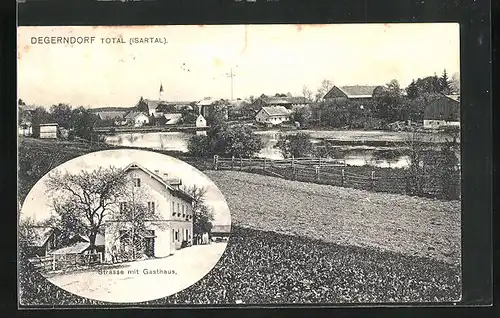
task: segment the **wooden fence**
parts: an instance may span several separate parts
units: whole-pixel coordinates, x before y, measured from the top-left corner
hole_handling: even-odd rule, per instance
[[[367,169],[357,169],[360,167],[355,167],[347,166],[344,160],[337,160],[321,158],[293,158],[289,159],[273,160],[262,158],[222,158],[214,155],[212,168],[216,170],[238,170],[263,174],[282,178],[292,180],[317,183],[372,191],[414,195],[430,197],[440,197],[440,188],[435,176],[431,174],[421,175],[416,180],[400,170],[391,174],[388,169],[383,173],[374,171],[370,171],[366,174],[362,174],[356,171]],[[416,181],[420,185],[420,189],[415,193],[414,185]],[[380,173],[383,175],[376,175]]]
[[[46,272],[58,270],[80,266],[92,265],[99,264],[103,262],[103,257],[102,253],[95,253],[91,254],[51,254],[43,257],[37,256],[29,260],[32,265],[37,269],[42,272]]]

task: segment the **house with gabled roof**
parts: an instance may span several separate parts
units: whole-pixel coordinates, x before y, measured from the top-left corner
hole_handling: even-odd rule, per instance
[[[149,119],[148,115],[143,112],[141,112],[133,110],[126,114],[124,118],[126,123],[135,127],[140,127],[144,125],[149,123]]]
[[[292,109],[296,107],[305,106],[311,103],[305,97],[283,96],[267,96],[263,94],[252,103],[249,107],[251,109],[256,113],[260,111],[262,107],[277,106],[282,106],[288,109]]]
[[[283,106],[266,106],[261,108],[261,110],[256,114],[255,119],[257,123],[268,125],[278,125],[282,123],[290,120],[291,111]]]
[[[125,167],[124,171],[130,178],[133,189],[140,189],[148,194],[146,201],[141,203],[147,206],[148,211],[155,213],[158,217],[153,220],[147,221],[145,225],[146,230],[141,233],[134,233],[141,238],[143,254],[148,257],[165,257],[170,255],[187,243],[192,242],[193,234],[193,211],[192,206],[194,199],[191,195],[181,189],[182,180],[171,176],[165,173],[161,174],[158,170],[153,172],[135,162]],[[125,210],[130,206],[132,198],[128,195],[118,198],[119,213],[105,221],[105,261],[113,261],[114,255],[120,251],[126,252],[128,247],[127,240],[130,236],[130,221],[123,217]]]
[[[370,99],[385,91],[384,87],[379,85],[378,86],[368,85],[356,85],[352,86],[334,86],[327,92],[323,98],[323,100],[346,99]]]

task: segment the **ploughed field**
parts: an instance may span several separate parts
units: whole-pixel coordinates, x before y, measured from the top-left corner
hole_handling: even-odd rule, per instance
[[[460,257],[460,202],[448,202],[382,193],[373,193],[360,190],[299,182],[235,171],[205,171],[224,194],[231,210],[233,224],[232,235],[225,252],[212,271],[192,286],[172,296],[144,303],[145,305],[243,303],[247,304],[266,303],[298,303],[459,301],[461,292]],[[22,200],[31,186],[48,171],[48,166],[54,167],[74,157],[96,150],[55,143],[30,141],[20,144],[20,200]],[[63,290],[50,283],[30,266],[20,266],[21,305],[106,305],[110,304],[80,297]]]

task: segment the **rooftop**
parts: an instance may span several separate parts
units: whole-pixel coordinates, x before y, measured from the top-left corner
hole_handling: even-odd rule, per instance
[[[262,107],[262,108],[268,115],[273,116],[286,116],[290,114],[290,111],[283,106],[265,106],[267,107]]]

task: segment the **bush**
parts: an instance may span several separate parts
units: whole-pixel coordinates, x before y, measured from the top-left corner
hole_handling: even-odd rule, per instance
[[[195,136],[191,138],[188,145],[188,149],[191,155],[205,157],[215,155],[241,157],[249,157],[253,156],[262,149],[262,142],[259,136],[256,135],[251,128],[241,125],[232,126],[222,125],[211,127],[206,136]]]

